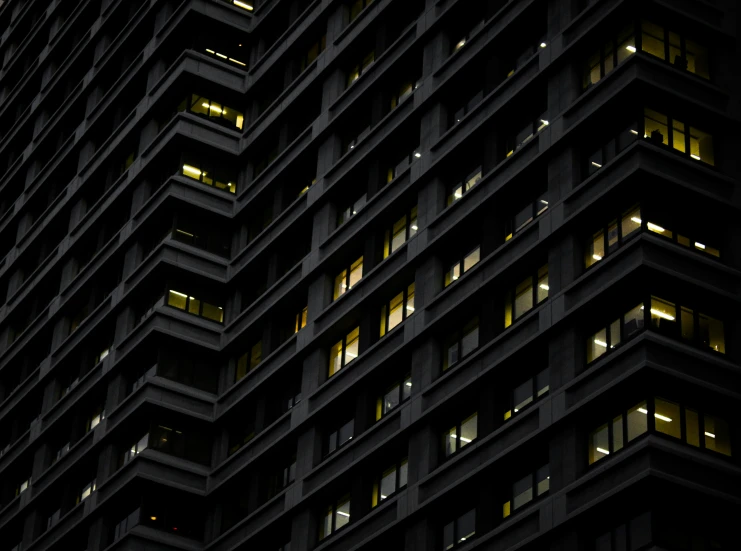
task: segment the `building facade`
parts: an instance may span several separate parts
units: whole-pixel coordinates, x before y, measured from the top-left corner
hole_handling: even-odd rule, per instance
[[[403,550],[702,551],[739,549],[735,525],[741,511],[741,344],[741,198],[740,137],[728,129],[741,119],[739,8],[734,0],[4,0],[0,9],[0,550],[399,551]]]

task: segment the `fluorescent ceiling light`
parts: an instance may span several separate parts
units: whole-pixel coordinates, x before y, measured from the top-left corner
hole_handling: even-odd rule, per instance
[[[540,45],[541,48],[546,48],[547,46],[548,45],[544,42],[543,41]]]
[[[654,413],[655,418],[668,422],[672,422],[672,419],[666,416],[656,413]],[[648,413],[646,409],[644,408],[640,408],[636,411],[642,412],[640,413],[646,414]]]
[[[252,11],[254,9],[252,5],[242,2],[238,0],[233,0],[233,4],[248,11]]]
[[[665,319],[669,321],[674,321],[675,317],[665,312],[653,308],[649,311],[654,315],[658,317]]]
[[[629,45],[627,47],[626,45],[626,50],[631,51],[629,52],[634,53],[637,51],[635,46]]]
[[[597,447],[596,450],[597,451],[606,455],[609,455],[610,452],[599,447]]]
[[[705,436],[715,439],[716,437],[716,435],[712,433],[706,431],[705,433],[704,431]]]
[[[705,250],[706,248],[707,247],[703,244],[698,242],[695,242],[695,247],[699,249]]]
[[[593,342],[599,346],[606,348],[607,346],[607,344],[603,341],[596,339],[595,338]]]
[[[697,155],[693,154],[691,154],[691,157],[696,160],[701,160],[701,157]]]
[[[196,177],[200,177],[201,173],[202,172],[198,169],[192,166],[188,165],[183,165],[183,171],[195,175]]]
[[[600,255],[594,254],[591,256],[597,261],[603,260],[602,259],[602,257]]]
[[[666,229],[662,227],[657,225],[650,222],[648,222],[647,225],[648,229],[658,233],[663,233]]]
[[[596,167],[601,169],[602,165],[597,163],[593,161],[592,160],[591,164]]]

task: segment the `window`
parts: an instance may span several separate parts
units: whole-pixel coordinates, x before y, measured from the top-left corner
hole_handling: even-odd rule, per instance
[[[659,25],[643,21],[641,27],[642,51],[673,64],[677,68],[685,70],[709,80],[709,57],[707,48]]]
[[[614,252],[626,242],[628,238],[636,236],[642,224],[640,207],[634,207],[625,212],[622,216],[616,218],[609,222],[607,226],[600,229],[594,233],[587,243],[585,249],[585,267],[588,268],[600,261],[606,256]]]
[[[449,206],[460,199],[482,179],[482,170],[480,166],[475,169],[469,174],[463,182],[460,182],[455,185],[450,192],[447,197],[446,205]]]
[[[325,452],[325,456],[332,453],[353,439],[354,427],[354,419],[351,419],[343,423],[329,433],[327,437]]]
[[[79,495],[77,496],[76,503],[83,501],[90,496],[92,492],[96,491],[97,486],[96,485],[96,480],[94,479],[93,481],[85,485],[82,489]]]
[[[375,60],[375,55],[374,51],[370,51],[362,60],[360,64],[352,67],[348,73],[347,82],[348,87],[358,80],[361,75],[365,73]]]
[[[475,536],[476,514],[476,510],[472,509],[446,524],[443,529],[443,550],[452,549],[461,545]]]
[[[302,72],[315,61],[318,57],[326,48],[326,34],[323,34],[318,40],[309,46],[305,52],[301,57],[300,62],[300,72]]]
[[[231,108],[228,108],[224,105],[194,94],[191,94],[184,100],[179,109],[180,111],[185,110],[210,119],[214,119],[224,125],[234,127],[241,130],[243,127],[244,119],[243,114]]]
[[[534,402],[547,395],[549,391],[550,369],[546,368],[513,389],[510,394],[508,409],[504,414],[504,420],[506,421],[527,407]]]
[[[341,211],[338,215],[337,227],[339,227],[349,220],[351,218],[356,215],[359,210],[366,204],[366,194],[364,194],[356,200],[349,206]]]
[[[534,202],[529,203],[512,218],[507,223],[505,229],[505,241],[509,240],[517,233],[526,227],[532,221],[547,211],[549,203],[548,204],[547,196],[544,191]]]
[[[350,522],[350,496],[349,493],[327,507],[324,514],[320,528],[319,540],[321,540],[339,530]]]
[[[182,174],[187,177],[216,188],[222,190],[232,193],[236,193],[236,178],[234,175],[225,173],[218,163],[210,164],[206,162],[200,163],[193,161],[189,161],[182,164]]]
[[[308,306],[303,308],[300,312],[296,314],[295,321],[295,329],[294,333],[297,333],[306,326],[307,320],[308,310]]]
[[[480,247],[477,247],[466,254],[462,260],[456,261],[446,273],[444,283],[446,287],[455,281],[459,279],[462,274],[466,272],[474,266],[480,261]]]
[[[354,21],[365,8],[371,4],[372,4],[373,0],[354,0],[350,3],[349,14],[349,20],[350,22]]]
[[[421,154],[416,146],[411,153],[405,154],[392,166],[388,168],[387,177],[387,183],[391,182],[398,177],[419,158],[421,158]]]
[[[389,303],[382,305],[380,325],[380,336],[382,337],[392,330],[408,317],[414,313],[414,296],[415,286],[413,282],[402,292],[396,295]]]
[[[443,436],[443,446],[445,457],[449,457],[472,442],[477,438],[477,412],[471,415],[458,424],[447,430]]]
[[[507,518],[516,510],[529,503],[534,499],[543,495],[549,491],[550,478],[549,473],[549,465],[545,464],[532,473],[527,475],[513,483],[509,492],[508,500],[503,505],[503,511],[502,518]]]
[[[620,32],[616,37],[612,37],[596,52],[589,57],[586,63],[583,84],[585,89],[599,81],[612,71],[617,65],[629,57],[637,51],[635,41],[633,24],[631,24]]]
[[[385,231],[384,238],[383,258],[385,259],[399,248],[407,241],[416,234],[418,230],[417,217],[417,208],[415,205],[409,213],[398,219],[391,227]]]
[[[461,107],[453,110],[451,119],[450,120],[450,126],[455,126],[483,100],[483,90],[480,90],[463,103]]]
[[[206,48],[204,51],[208,54],[220,60],[224,60],[230,62],[230,63],[240,67],[246,68],[246,63],[236,58],[234,58],[225,53],[220,52],[210,48]],[[238,0],[233,0],[235,4],[239,6],[243,3]]]
[[[396,408],[405,401],[410,398],[412,386],[411,375],[407,375],[402,381],[396,383],[386,390],[382,396],[378,398],[376,405],[376,422],[384,416]]]
[[[445,341],[443,353],[443,371],[455,365],[479,347],[479,323],[478,316],[465,325],[460,331],[457,331]]]
[[[652,295],[646,302],[640,303],[608,326],[591,335],[587,342],[587,363],[590,363],[647,327],[652,330],[672,338],[679,339],[703,349],[725,354],[725,335],[723,322],[686,306],[677,304]],[[647,312],[645,307],[646,303],[651,304]]]
[[[249,372],[256,368],[262,362],[262,341],[259,341],[251,347],[249,351],[239,357],[237,361],[236,380],[237,381],[244,377]]]
[[[666,224],[662,223],[661,225],[651,222],[642,223],[642,229],[647,230],[661,236],[669,239],[691,250],[719,258],[720,254],[719,249],[708,244],[705,239],[701,242],[681,234],[668,229]]]
[[[639,129],[639,124],[635,120],[629,124],[615,137],[606,143],[602,144],[598,149],[586,157],[586,167],[585,174],[587,178],[600,170],[607,162],[611,160],[634,142],[638,140],[640,134]]]
[[[708,450],[728,456],[732,455],[729,425],[723,418],[701,412],[662,398],[657,397],[639,403],[591,432],[589,439],[589,464],[592,464],[622,449],[624,445],[646,432],[659,433],[675,438],[691,446]]]
[[[643,549],[653,541],[652,534],[652,524],[651,513],[646,512],[636,516],[606,532],[600,534],[594,541],[594,551],[605,551],[634,550]],[[688,537],[685,541],[689,541]]]
[[[515,321],[534,307],[548,298],[549,287],[548,282],[548,266],[546,265],[538,270],[536,274],[528,277],[520,282],[515,288],[506,295],[505,300],[504,328],[508,328]]]
[[[351,362],[358,356],[359,334],[359,327],[356,327],[342,340],[331,347],[330,354],[329,377],[334,375]]]
[[[419,82],[415,83],[411,81],[406,81],[393,93],[390,102],[390,106],[391,110],[395,109],[398,106],[405,100],[411,96],[413,92],[419,86]]]
[[[149,439],[149,432],[143,436],[134,444],[128,449],[124,453],[123,460],[123,464],[126,464],[147,448]]]
[[[349,290],[362,279],[363,273],[363,258],[362,256],[352,263],[349,269],[342,270],[339,275],[335,278],[334,287],[333,300],[337,300],[342,295]]]
[[[695,160],[714,165],[714,154],[713,137],[709,134],[685,123],[648,108],[644,108],[644,138],[648,139],[653,143],[670,147],[676,151]]]
[[[372,507],[376,507],[379,503],[388,498],[407,485],[408,468],[407,459],[405,458],[397,464],[395,464],[383,471],[374,483],[372,499]]]
[[[95,428],[101,421],[105,419],[105,411],[104,406],[100,406],[96,408],[91,416],[86,422],[86,433]]]
[[[549,125],[549,122],[547,113],[543,113],[535,119],[535,120],[524,125],[525,126],[515,134],[507,139],[506,148],[506,157],[510,157],[512,155],[533,138],[539,132]]]
[[[223,308],[211,304],[200,300],[188,295],[170,289],[168,292],[167,304],[173,307],[187,312],[219,323],[223,323]]]
[[[16,488],[15,492],[15,496],[18,496],[29,488],[31,482],[31,478],[29,476],[29,478],[25,480],[17,487]]]

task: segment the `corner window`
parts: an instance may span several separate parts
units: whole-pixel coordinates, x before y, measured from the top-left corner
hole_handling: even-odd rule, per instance
[[[408,470],[408,463],[406,458],[395,464],[383,471],[374,483],[372,498],[372,507],[376,507],[380,503],[408,485],[407,484]]]
[[[200,300],[188,295],[172,290],[168,291],[167,305],[187,312],[219,323],[223,323],[223,308],[211,304]]]
[[[319,539],[322,540],[347,525],[350,521],[350,496],[349,493],[327,507],[324,513],[320,529]]]
[[[503,509],[502,518],[508,518],[513,512],[548,492],[550,483],[549,465],[545,464],[532,473],[525,476],[512,484],[509,494],[509,498],[503,505]]]
[[[301,311],[296,314],[295,319],[295,328],[294,333],[297,333],[306,326],[307,320],[308,310],[308,306],[302,309]]]
[[[614,252],[626,242],[628,238],[636,236],[641,228],[642,221],[640,207],[631,208],[621,216],[612,220],[605,227],[601,228],[590,237],[585,248],[585,267],[588,268],[595,264]]]
[[[446,458],[452,455],[472,442],[477,438],[477,412],[469,416],[456,425],[446,431],[443,436],[443,442],[444,454]]]
[[[511,391],[508,410],[504,414],[505,421],[517,414],[539,399],[546,396],[549,392],[550,372],[549,368],[546,368],[516,387]]]
[[[414,294],[415,286],[413,282],[401,293],[392,298],[390,303],[382,305],[380,325],[380,336],[382,337],[392,330],[408,317],[414,313]]]
[[[625,28],[616,36],[611,37],[603,46],[589,57],[586,62],[583,83],[583,87],[586,89],[595,84],[608,74],[620,63],[629,57],[637,51],[635,41],[633,24]]]
[[[449,206],[460,199],[478,183],[482,178],[482,171],[481,167],[478,167],[466,177],[464,181],[460,182],[453,186],[447,197],[446,206]]]
[[[222,104],[192,93],[181,105],[181,110],[187,110],[192,113],[214,120],[220,123],[240,130],[243,128],[244,120],[243,113],[237,111]]]
[[[670,147],[676,151],[695,160],[714,166],[714,155],[713,136],[705,132],[676,119],[671,118],[661,113],[645,107],[644,112],[644,138],[648,139],[653,143]]]
[[[589,337],[587,344],[587,363],[590,363],[603,355],[607,352],[613,350],[623,342],[643,330],[645,326],[644,312],[644,308],[643,304],[639,304],[632,308],[622,316],[611,322],[608,326],[601,329]]]
[[[678,69],[686,70],[703,78],[709,79],[709,57],[707,48],[679,34],[654,23],[642,21],[641,28],[642,51],[668,62]]]
[[[511,219],[507,221],[505,231],[505,241],[509,240],[517,233],[526,227],[530,223],[538,217],[547,211],[549,204],[546,193],[542,193],[534,202],[529,203]]]
[[[446,287],[460,278],[460,276],[477,264],[480,260],[480,247],[477,247],[469,252],[460,260],[455,262],[446,273],[444,283]]]
[[[511,291],[505,296],[504,327],[507,328],[515,321],[535,306],[539,304],[548,298],[549,289],[548,278],[548,266],[546,265],[538,269],[537,273],[523,280]]]
[[[475,536],[476,516],[476,510],[472,509],[449,522],[443,527],[443,549],[446,550],[456,548]]]
[[[359,327],[356,327],[344,338],[333,346],[330,351],[329,377],[334,375],[351,362],[358,356],[359,332]]]
[[[149,432],[143,436],[135,443],[128,449],[124,452],[123,459],[123,464],[127,463],[133,459],[148,447],[149,437]]]
[[[262,341],[259,341],[250,348],[250,350],[239,357],[237,362],[236,379],[237,381],[244,377],[248,373],[255,369],[262,361]]]
[[[445,340],[443,352],[443,371],[444,371],[455,365],[478,348],[479,344],[479,323],[478,316],[465,325],[461,330],[456,332]]]
[[[506,148],[506,157],[509,157],[530,141],[533,137],[549,125],[549,122],[547,113],[543,113],[534,120],[534,121],[526,123],[521,129],[507,139]]]
[[[351,218],[357,214],[366,204],[366,194],[364,194],[356,200],[349,206],[341,211],[338,216],[337,227],[339,227],[349,220]]]
[[[384,392],[383,396],[379,397],[376,404],[376,421],[380,420],[384,416],[398,407],[402,403],[410,398],[412,386],[411,375],[407,375],[403,380],[394,384]]]
[[[347,78],[347,87],[351,86],[355,82],[368,70],[375,60],[375,55],[374,51],[370,51],[362,60],[358,65],[356,65],[349,70]]]
[[[232,193],[236,193],[236,176],[224,173],[221,168],[213,168],[207,163],[202,163],[194,161],[188,161],[183,164],[181,171],[182,175],[218,189]]]
[[[399,248],[407,241],[416,234],[418,230],[417,215],[417,207],[415,206],[410,210],[409,214],[406,214],[397,220],[391,227],[385,231],[384,238],[383,258],[385,259]]]
[[[342,271],[335,279],[334,286],[333,300],[336,300],[361,280],[363,275],[363,258],[362,256],[351,264],[350,268]]]

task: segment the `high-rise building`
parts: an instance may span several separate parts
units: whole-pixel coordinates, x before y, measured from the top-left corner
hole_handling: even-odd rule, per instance
[[[729,130],[741,121],[739,5],[733,0],[0,0],[0,551],[202,550],[207,551],[506,551],[724,551],[741,549],[735,524],[741,513],[741,222],[741,137]]]

